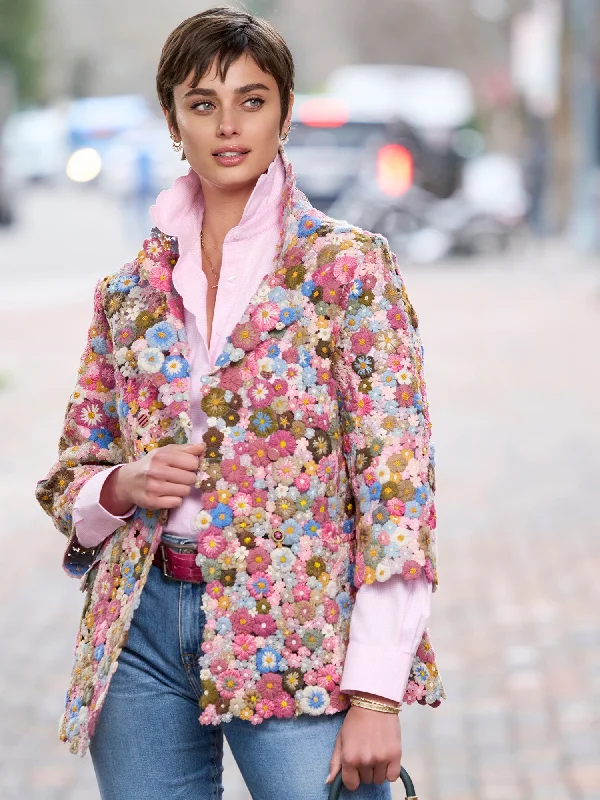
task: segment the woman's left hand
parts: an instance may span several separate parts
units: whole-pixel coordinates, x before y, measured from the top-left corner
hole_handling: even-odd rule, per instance
[[[386,779],[391,782],[396,781],[400,775],[402,749],[401,744],[401,727],[398,715],[362,708],[357,706],[351,706],[338,734],[330,764],[330,771],[326,782],[330,783],[341,768],[343,784],[351,791],[356,790],[360,783],[369,783],[382,784]]]

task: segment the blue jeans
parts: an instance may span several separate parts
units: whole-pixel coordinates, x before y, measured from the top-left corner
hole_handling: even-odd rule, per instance
[[[270,718],[255,726],[239,717],[218,726],[199,724],[201,687],[198,662],[205,620],[200,597],[206,585],[167,580],[153,564],[132,622],[127,643],[122,651],[91,741],[90,750],[102,800],[217,800],[223,796],[222,772],[223,740],[225,736],[253,800],[327,800],[330,786],[324,784],[337,735],[347,712],[313,717],[306,715],[289,719]],[[354,793],[342,787],[341,797],[359,800],[391,800],[390,783],[362,784]]]

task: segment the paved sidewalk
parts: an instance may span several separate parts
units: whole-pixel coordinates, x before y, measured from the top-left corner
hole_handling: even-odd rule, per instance
[[[557,248],[551,252],[525,251],[504,262],[461,262],[405,271],[408,288],[421,320],[437,457],[441,589],[434,597],[431,630],[449,700],[437,710],[409,707],[403,711],[404,764],[414,777],[420,800],[599,800],[600,794],[600,517],[596,501],[600,479],[600,376],[597,365],[600,334],[600,269]],[[52,312],[3,313],[4,346],[0,359],[0,373],[8,372],[8,386],[0,394],[4,438],[0,459],[3,517],[0,533],[0,633],[3,655],[0,670],[0,799],[5,800],[99,800],[90,759],[71,756],[56,735],[82,596],[60,569],[62,539],[33,501],[33,486],[54,460],[61,420],[73,381],[90,309],[89,301]],[[249,800],[231,758],[227,755],[225,796],[231,800]],[[393,797],[403,797],[398,785]]]

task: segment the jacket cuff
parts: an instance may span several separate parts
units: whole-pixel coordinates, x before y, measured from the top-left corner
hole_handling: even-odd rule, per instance
[[[134,505],[122,516],[116,516],[112,514],[100,504],[100,496],[104,483],[110,474],[124,465],[120,464],[101,471],[89,479],[83,486],[79,492],[73,507],[73,519],[77,539],[84,548],[93,548],[113,533],[118,528],[122,526],[124,521],[134,513],[138,506]]]
[[[373,646],[350,641],[346,654],[346,658],[340,691],[347,694],[355,692],[368,692],[398,702],[402,702],[406,687],[414,655],[391,646]]]

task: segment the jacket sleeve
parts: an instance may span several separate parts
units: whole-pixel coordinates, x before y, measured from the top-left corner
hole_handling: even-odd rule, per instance
[[[335,367],[339,393],[343,446],[355,503],[356,536],[352,580],[357,590],[364,583],[388,580],[391,575],[399,574],[406,580],[415,580],[423,574],[436,590],[437,583],[436,567],[433,445],[430,440],[431,427],[423,369],[423,353],[416,314],[410,302],[395,258],[385,238],[374,235],[365,249],[364,257],[358,262],[337,334]]]
[[[58,446],[58,459],[44,479],[37,483],[35,495],[42,508],[52,517],[54,525],[69,539],[62,564],[65,570],[74,577],[80,577],[89,569],[101,544],[93,548],[84,548],[77,542],[73,514],[74,503],[81,489],[90,478],[108,467],[118,464],[124,461],[115,389],[113,346],[109,327],[103,306],[104,290],[113,275],[99,281],[95,288],[93,318],[88,331],[86,344],[80,363],[77,382],[68,402],[62,431]]]

